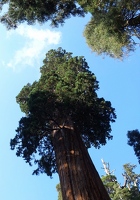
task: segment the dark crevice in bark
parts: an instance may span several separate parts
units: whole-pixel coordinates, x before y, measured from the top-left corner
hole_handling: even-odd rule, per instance
[[[72,181],[73,180],[70,168],[69,164],[67,167],[68,167],[68,171],[69,175],[67,176],[70,176],[70,180],[69,178],[70,183],[69,181],[71,188],[70,186],[71,190],[71,195],[74,196],[75,195],[73,189],[73,188],[72,184],[73,186]],[[67,148],[67,144],[66,146],[67,143],[64,142],[64,148],[65,148],[67,152],[66,153],[66,163],[70,163],[70,153]],[[65,134],[63,129],[61,129],[63,136],[64,137],[66,136],[63,134]],[[71,141],[67,141],[68,143]],[[62,188],[62,187],[61,186],[61,188]]]

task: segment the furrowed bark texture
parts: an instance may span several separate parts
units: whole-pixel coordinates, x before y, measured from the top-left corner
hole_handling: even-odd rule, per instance
[[[62,192],[63,200],[110,200],[110,198],[100,178],[98,173],[95,168],[89,155],[87,149],[86,149],[82,140],[79,133],[75,131],[71,128],[70,127],[66,127],[59,130],[55,130],[53,133],[53,140],[56,157],[57,164],[59,177],[60,179],[60,183]]]

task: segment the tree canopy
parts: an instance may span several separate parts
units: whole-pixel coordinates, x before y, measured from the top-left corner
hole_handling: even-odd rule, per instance
[[[77,1],[66,0],[62,1],[42,0],[9,0],[0,0],[0,4],[1,8],[2,9],[4,5],[8,5],[8,9],[6,13],[1,17],[1,22],[5,24],[8,28],[13,28],[17,27],[20,23],[26,22],[31,25],[37,22],[42,23],[49,21],[50,21],[52,26],[57,26],[64,23],[65,19],[69,18],[71,16],[84,16],[84,11],[81,7],[76,4]]]
[[[92,50],[92,51],[97,52],[97,54],[109,55],[109,56],[121,59],[126,56],[132,51],[134,51],[136,47],[137,39],[140,39],[140,4],[139,0],[132,1],[130,0],[119,0],[121,1],[116,0],[116,1],[112,0],[110,1],[106,0],[99,3],[98,4],[96,0],[96,6],[93,0],[93,6],[92,4],[87,6],[87,10],[92,13],[92,17],[91,20],[86,26],[84,33],[84,35],[86,38],[87,43]]]
[[[1,17],[1,22],[5,24],[9,28],[15,28],[21,23],[26,22],[29,24],[33,24],[36,22],[42,23],[50,21],[52,26],[57,26],[64,23],[66,19],[72,16],[83,16],[87,13],[91,13],[91,20],[86,26],[84,33],[85,38],[87,43],[92,50],[98,54],[108,55],[112,57],[121,59],[128,55],[132,51],[134,51],[138,43],[137,41],[140,39],[140,4],[139,0],[133,0],[135,1],[127,0],[108,0],[100,1],[96,0],[92,1],[82,0],[73,1],[69,0],[60,1],[44,0],[34,0],[30,1],[26,0],[0,0],[0,5],[1,9],[6,5],[8,5],[8,9]]]
[[[122,200],[120,199],[127,200],[138,200],[140,197],[140,174],[136,174],[134,171],[134,170],[136,167],[136,165],[133,165],[129,163],[125,163],[127,164],[123,165],[124,172],[122,173],[124,180],[124,184],[122,185],[118,182],[117,177],[113,174],[112,173],[102,176],[102,180],[106,188],[109,195],[112,200]]]
[[[73,57],[71,52],[70,53],[60,48],[57,50],[50,50],[46,55],[43,67],[40,68],[41,75],[40,79],[32,84],[28,84],[22,88],[16,99],[19,104],[22,111],[26,114],[19,122],[19,126],[16,131],[17,133],[15,137],[11,141],[11,149],[16,149],[17,156],[21,156],[25,161],[31,165],[33,160],[39,167],[33,172],[36,174],[44,172],[51,176],[55,172],[57,171],[55,154],[52,140],[53,140],[52,132],[56,127],[63,128],[67,123],[67,121],[72,121],[73,126],[79,131],[86,147],[88,148],[93,146],[99,149],[101,145],[105,145],[108,139],[112,139],[111,133],[111,127],[110,123],[115,121],[116,116],[114,108],[112,108],[110,102],[98,97],[96,92],[99,87],[95,75],[90,71],[87,63],[84,57]]]
[[[139,164],[140,162],[140,132],[136,129],[137,130],[128,131],[127,135],[128,139],[128,145],[132,146],[134,150],[136,156],[137,156]]]

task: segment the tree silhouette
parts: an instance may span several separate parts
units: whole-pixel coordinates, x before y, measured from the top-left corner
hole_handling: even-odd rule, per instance
[[[132,146],[134,150],[136,156],[137,156],[139,164],[140,162],[140,132],[136,129],[137,130],[128,131],[127,135],[128,139],[128,145]]]

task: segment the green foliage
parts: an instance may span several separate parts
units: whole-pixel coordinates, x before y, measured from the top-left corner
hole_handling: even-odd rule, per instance
[[[30,0],[32,1],[26,0],[0,0],[0,4],[1,10],[5,4],[8,4],[8,11],[2,16],[1,21],[2,23],[6,24],[7,28],[13,28],[26,21],[29,24],[34,24],[37,20],[39,23],[43,23],[50,20],[52,25],[54,26],[58,26],[58,24],[63,24],[65,20],[71,16],[84,16],[84,12],[83,9],[77,6],[76,1],[66,0],[62,1],[42,0]]]
[[[123,186],[120,185],[117,180],[116,176],[112,175],[113,174],[102,176],[102,180],[107,190],[109,195],[112,200],[122,200],[120,199],[127,200],[136,200],[140,199],[140,179],[140,174],[136,174],[133,170],[135,169],[136,165],[132,165],[129,163],[128,163],[123,166],[124,167],[124,171],[123,176],[125,181]]]
[[[84,33],[87,43],[92,50],[98,54],[108,55],[112,57],[121,59],[129,54],[129,52],[134,51],[135,49],[136,44],[134,41],[134,36],[140,39],[140,13],[139,15],[140,7],[140,3],[138,0],[134,1],[127,1],[123,0],[125,1],[104,1],[101,3],[97,3],[97,1],[93,2],[93,4],[91,0],[91,5],[87,5],[87,9],[92,15],[91,21],[88,23],[85,29]]]
[[[134,170],[136,167],[136,165],[131,165],[130,163],[126,163],[128,164],[123,165],[124,171],[124,176],[126,177],[127,181],[127,186],[130,190],[131,188],[132,190],[133,186],[137,186],[137,188],[139,184],[140,184],[138,180],[139,180],[140,176],[140,174],[136,174],[134,171]]]
[[[100,20],[99,21],[94,18],[92,18],[92,20],[88,23],[84,32],[84,35],[86,38],[87,43],[92,50],[92,51],[98,53],[96,54],[108,55],[112,57],[118,58],[120,59],[125,55],[123,54],[127,55],[129,51],[134,50],[133,47],[134,49],[133,41],[130,40],[129,35],[128,36],[126,32],[117,32],[111,25],[109,26],[106,25],[105,21],[100,18]],[[110,20],[107,20],[107,24],[109,21]]]
[[[33,1],[25,0],[0,0],[0,8],[2,9],[5,4],[9,5],[6,13],[2,15],[0,21],[6,25],[8,29],[12,28],[16,28],[20,23],[26,22],[30,25],[36,22],[43,23],[50,21],[52,26],[57,26],[60,24],[64,24],[65,20],[66,19],[72,16],[83,16],[89,12],[92,16],[90,21],[87,25],[85,29],[84,34],[87,43],[92,50],[98,54],[108,55],[112,57],[121,59],[128,55],[130,52],[135,50],[137,44],[135,41],[140,38],[140,1],[136,0],[132,1],[133,0],[106,0],[102,1],[96,0],[79,0],[75,1],[67,0],[60,1],[44,0],[31,0]]]
[[[16,98],[17,102],[20,106],[21,110],[27,115],[19,121],[19,126],[16,131],[17,133],[14,139],[11,140],[11,150],[16,148],[17,156],[23,157],[27,163],[32,164],[32,161],[38,165],[38,169],[34,171],[35,174],[42,173],[46,173],[50,176],[57,171],[56,167],[55,154],[53,146],[53,141],[52,132],[54,128],[65,125],[69,120],[72,121],[74,128],[78,129],[87,148],[93,146],[98,148],[102,145],[105,145],[108,139],[112,139],[112,136],[110,135],[111,129],[110,123],[115,121],[116,116],[110,102],[97,97],[98,82],[94,74],[90,71],[87,63],[83,57],[73,57],[71,54],[60,48],[57,50],[50,50],[46,55],[43,66],[40,70],[41,74],[39,81],[24,86]]]
[[[118,187],[117,178],[113,175],[109,174],[111,175],[102,176],[102,180],[104,185],[107,190],[108,194],[109,194],[110,198],[113,198],[115,192],[117,187]]]
[[[60,183],[56,185],[56,187],[58,194],[58,200],[63,200],[62,197],[61,188]]]
[[[130,131],[129,130],[127,134],[128,140],[128,145],[132,146],[134,150],[136,156],[137,156],[139,164],[140,162],[140,132],[136,129],[137,130]]]

